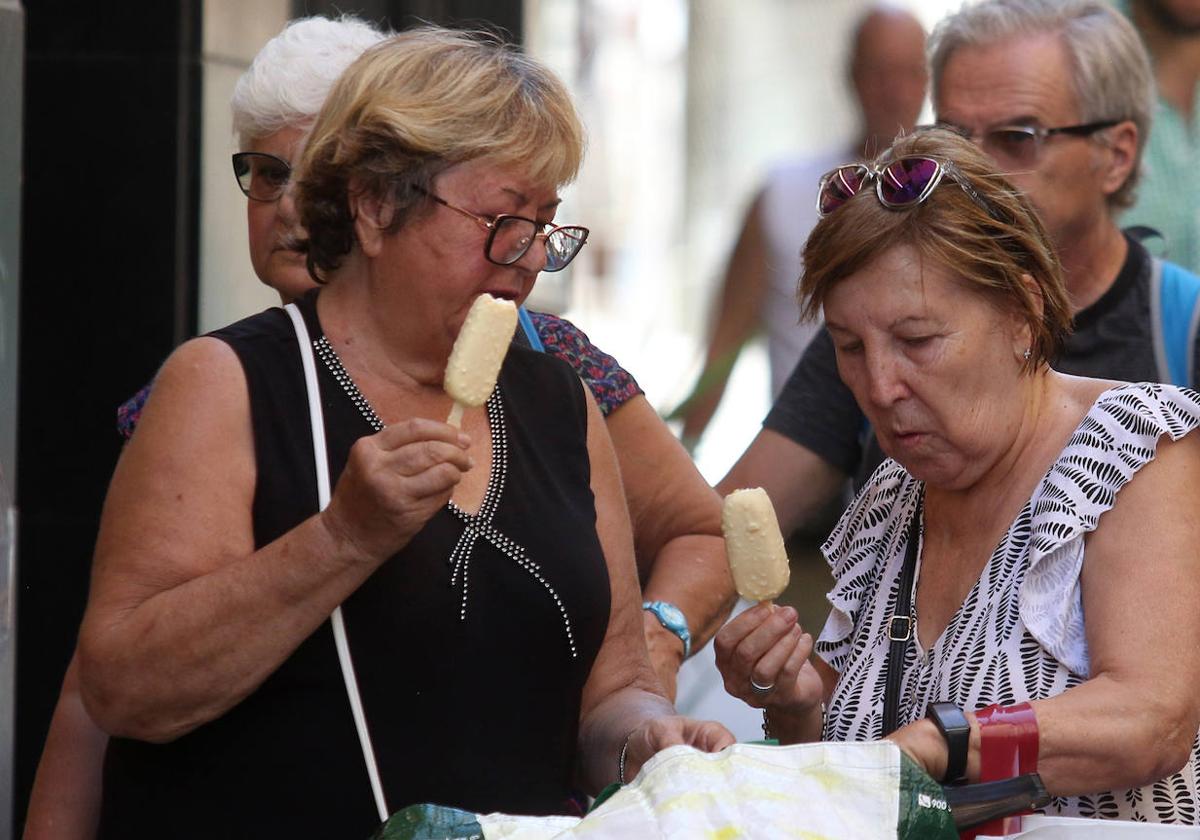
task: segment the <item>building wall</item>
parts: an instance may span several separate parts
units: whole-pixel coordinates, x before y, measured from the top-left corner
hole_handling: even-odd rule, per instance
[[[283,28],[291,11],[291,0],[259,0],[253,4],[232,0],[203,0],[202,72],[203,83],[201,134],[199,295],[198,328],[203,333],[279,303],[278,295],[256,280],[249,258],[246,225],[246,199],[236,187],[229,158],[237,149],[229,103],[237,78],[245,71],[260,48]]]

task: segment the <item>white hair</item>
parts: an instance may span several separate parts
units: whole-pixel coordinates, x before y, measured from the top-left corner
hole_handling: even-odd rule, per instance
[[[348,66],[364,52],[390,35],[348,14],[336,20],[317,16],[293,20],[258,52],[250,66],[237,81],[231,100],[234,128],[243,149],[252,141],[288,127],[306,127],[315,119],[334,83]]]
[[[1072,82],[1083,123],[1115,119],[1133,121],[1139,131],[1135,165],[1125,183],[1108,200],[1113,208],[1131,207],[1140,173],[1142,153],[1149,134],[1155,99],[1154,77],[1149,58],[1140,37],[1130,22],[1104,0],[986,0],[965,7],[941,21],[934,29],[928,45],[934,102],[938,99],[944,67],[953,52],[963,46],[981,46],[1020,37],[1056,32],[1066,48],[1072,70]]]

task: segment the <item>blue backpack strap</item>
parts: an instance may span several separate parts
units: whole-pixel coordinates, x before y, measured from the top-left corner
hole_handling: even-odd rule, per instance
[[[1194,348],[1200,328],[1200,278],[1180,266],[1157,258],[1152,258],[1151,291],[1151,316],[1160,380],[1182,387],[1192,387],[1195,380],[1194,359]]]
[[[532,349],[538,352],[545,352],[544,346],[539,336],[528,312],[524,306],[518,307],[518,320]]]

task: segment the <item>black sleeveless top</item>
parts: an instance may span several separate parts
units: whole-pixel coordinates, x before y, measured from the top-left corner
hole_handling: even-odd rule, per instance
[[[447,507],[434,516],[405,549],[382,565],[343,605],[347,634],[389,810],[420,802],[447,804],[479,812],[570,813],[582,688],[606,632],[610,603],[609,578],[597,536],[586,439],[586,406],[581,382],[566,363],[514,344],[504,364],[490,408],[494,464],[487,496],[477,520]],[[333,641],[327,621],[255,692],[225,715],[166,745],[113,738],[105,759],[102,837],[368,837],[379,824]],[[317,512],[315,473],[302,368],[292,324],[282,309],[272,309],[211,334],[236,350],[248,382],[258,473],[253,512],[256,547],[271,542]],[[335,486],[354,440],[374,431],[319,358],[316,363],[327,431],[331,484]],[[322,335],[312,294],[300,303],[314,343]]]

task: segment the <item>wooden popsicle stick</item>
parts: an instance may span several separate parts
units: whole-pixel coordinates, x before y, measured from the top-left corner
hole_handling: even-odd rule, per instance
[[[464,411],[464,405],[456,401],[451,410],[446,422],[450,425],[456,428],[461,428],[461,423]]]

